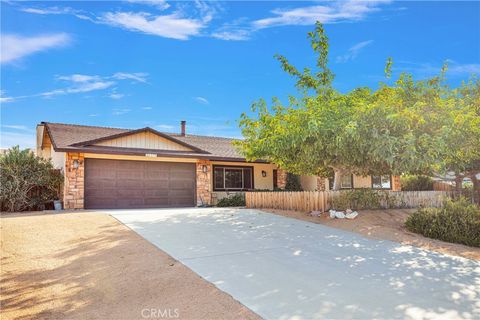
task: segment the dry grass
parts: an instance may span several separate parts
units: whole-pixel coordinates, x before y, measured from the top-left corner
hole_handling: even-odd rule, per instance
[[[2,319],[142,319],[142,309],[177,309],[181,319],[258,319],[258,316],[226,294],[215,287],[108,215],[84,213],[62,214],[33,214],[1,215],[1,295]]]
[[[397,242],[443,253],[473,259],[480,260],[480,248],[471,247],[459,244],[449,243],[438,240],[427,238],[421,235],[410,232],[405,228],[404,224],[408,216],[416,210],[414,209],[365,210],[359,211],[359,215],[355,220],[341,219],[330,219],[328,214],[323,214],[319,217],[313,217],[309,213],[293,211],[269,209],[261,209],[267,212],[321,224],[332,227],[358,233],[374,239],[383,239]]]

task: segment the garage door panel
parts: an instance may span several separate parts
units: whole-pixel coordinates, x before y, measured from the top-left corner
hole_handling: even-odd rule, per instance
[[[144,188],[147,189],[164,190],[168,190],[169,188],[169,180],[145,180],[144,183]]]
[[[85,208],[147,208],[177,206],[193,206],[195,199],[195,164],[189,163],[174,163],[151,161],[137,161],[94,159],[86,159],[85,164]]]

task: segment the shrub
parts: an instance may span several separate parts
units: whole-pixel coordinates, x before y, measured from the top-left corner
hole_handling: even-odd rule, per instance
[[[243,193],[237,193],[237,194],[220,199],[217,204],[218,207],[235,207],[244,206],[246,205],[245,201],[245,197]]]
[[[17,146],[8,150],[6,154],[0,156],[0,197],[1,209],[9,212],[19,211],[43,209],[46,203],[59,199],[60,195],[60,190],[63,180],[63,176],[59,171],[54,169],[52,163],[48,160],[35,156],[29,149],[21,150]]]
[[[360,189],[340,191],[339,195],[335,196],[332,201],[333,208],[337,210],[356,209],[381,209],[396,208],[404,206],[396,196],[381,190],[375,190],[364,188]]]
[[[401,179],[401,185],[402,191],[429,191],[433,190],[433,181],[430,177],[426,176],[422,176],[420,175],[418,176],[402,176]]]
[[[299,176],[291,173],[287,173],[287,177],[286,181],[285,190],[290,191],[303,191],[300,181],[300,180]]]
[[[406,228],[413,232],[418,233],[430,238],[473,246],[480,247],[480,208],[470,203],[466,199],[462,198],[456,201],[449,200],[445,204],[443,208],[423,208],[418,210],[409,217],[405,224]]]

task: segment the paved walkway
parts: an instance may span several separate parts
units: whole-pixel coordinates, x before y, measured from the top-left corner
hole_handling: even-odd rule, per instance
[[[480,262],[419,249],[388,241],[371,240],[358,235],[320,225],[248,209],[192,208],[188,209],[171,209],[106,211],[149,241],[266,319],[368,319],[377,318],[426,319],[480,319]]]

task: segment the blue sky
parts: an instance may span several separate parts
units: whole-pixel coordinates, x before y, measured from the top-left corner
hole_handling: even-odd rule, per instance
[[[382,79],[385,61],[390,55],[394,60],[394,72],[408,71],[421,78],[437,73],[445,59],[450,63],[448,78],[453,86],[480,72],[480,2],[351,1],[307,2],[199,2],[140,1],[32,2],[18,2],[2,1],[1,10],[1,147],[17,144],[27,148],[35,145],[34,132],[36,124],[42,121],[134,128],[149,126],[161,131],[178,132],[180,120],[187,120],[187,132],[194,134],[240,137],[237,121],[241,112],[248,111],[252,102],[262,97],[267,99],[276,96],[285,101],[288,94],[294,94],[293,80],[281,70],[273,55],[280,52],[299,68],[314,65],[315,60],[306,38],[316,20],[323,22],[330,40],[330,66],[336,75],[335,87],[343,93],[361,85],[375,88]]]

